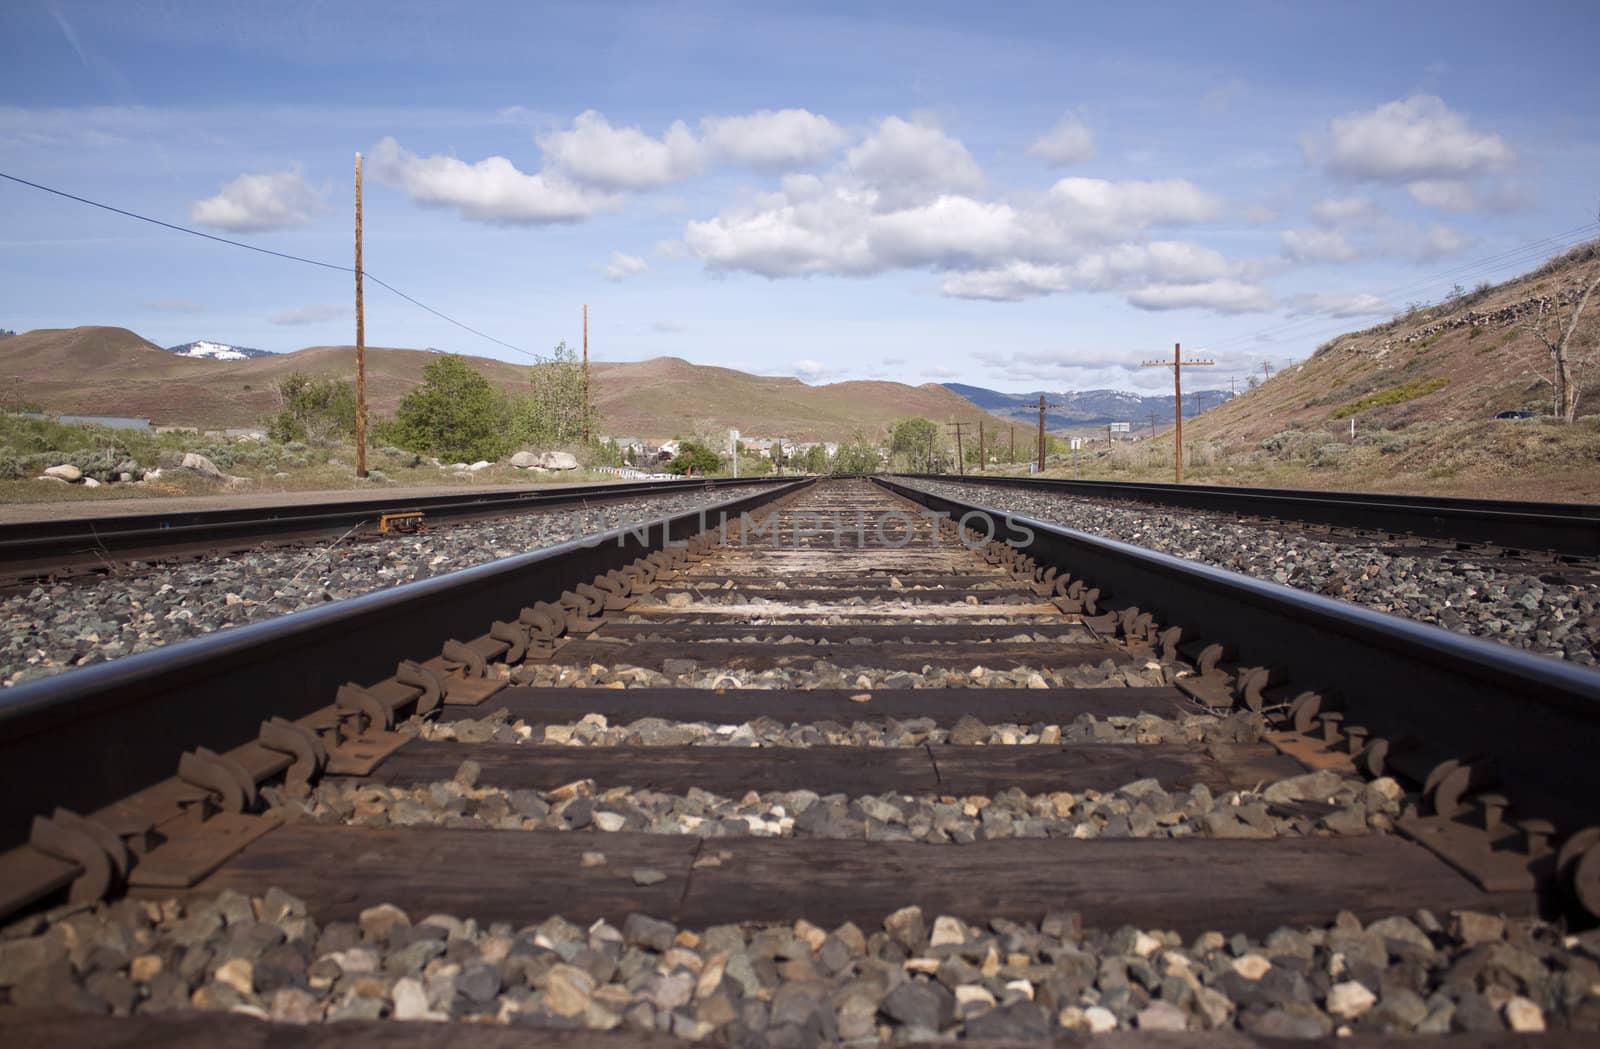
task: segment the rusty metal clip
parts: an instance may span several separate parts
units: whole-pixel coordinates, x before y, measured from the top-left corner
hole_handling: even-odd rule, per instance
[[[508,664],[519,662],[527,649],[529,641],[529,629],[520,623],[515,624],[497,620],[490,625],[489,636],[493,639],[506,643],[509,647],[501,658]]]
[[[447,664],[456,664],[452,669],[460,669],[466,678],[481,678],[487,675],[487,665],[483,656],[468,645],[456,639],[449,639],[442,646],[441,655]]]
[[[65,809],[57,809],[51,818],[35,816],[30,831],[29,844],[41,853],[76,864],[82,872],[71,884],[68,901],[77,904],[93,902],[105,898],[118,878],[126,876],[130,861],[123,843],[107,829]]]
[[[218,797],[222,811],[239,813],[256,803],[256,784],[252,775],[238,762],[200,746],[192,752],[186,752],[179,757],[178,778],[189,784],[205,789]]]
[[[308,783],[325,767],[327,760],[326,750],[321,741],[310,729],[280,717],[275,717],[260,724],[257,742],[267,749],[293,756],[295,760],[285,772],[287,782],[298,784]]]
[[[416,702],[416,715],[424,716],[436,710],[442,703],[446,687],[444,681],[431,669],[411,660],[403,660],[398,664],[395,677],[397,682],[403,685],[419,689],[421,693]]]
[[[355,731],[346,734],[357,735],[370,729],[389,730],[393,725],[393,711],[391,707],[355,683],[347,683],[340,686],[336,694],[335,709],[341,714],[341,720],[356,719]]]

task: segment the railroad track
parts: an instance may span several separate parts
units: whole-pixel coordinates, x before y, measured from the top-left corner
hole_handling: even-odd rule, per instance
[[[1600,554],[1600,505],[1183,484],[1148,483],[977,475],[961,476],[963,483],[1231,514],[1243,522],[1297,528],[1343,540],[1405,546],[1421,551],[1460,551],[1545,565],[1562,563],[1592,566]],[[908,475],[926,480],[953,481],[948,475]]]
[[[1545,1044],[1579,1044],[1600,1020],[1600,942],[1581,934],[1600,909],[1594,766],[1578,741],[1594,738],[1600,678],[1574,668],[1034,521],[1003,518],[889,481],[797,482],[587,544],[574,543],[24,686],[0,699],[0,755],[17,787],[0,798],[0,907],[23,916],[0,945],[7,1000],[0,1029],[29,1040],[173,1042],[266,1037],[243,1012],[280,1021],[349,1020],[295,1035],[311,1045],[356,1037],[400,1045],[432,1036],[387,1016],[601,1029],[619,1046],[665,1036],[783,1047],[892,1038],[1040,1039],[1119,1026],[1151,1030],[1243,1029],[1220,1046],[1265,1036],[1550,1027]],[[209,1015],[90,1015],[194,1007]],[[498,1045],[515,1043],[474,1027],[455,1037]]]
[[[255,508],[172,512],[145,512],[114,516],[0,524],[0,589],[43,578],[60,579],[108,573],[130,562],[183,560],[260,547],[296,545],[340,537],[370,538],[390,529],[407,531],[445,521],[456,522],[583,505],[601,505],[623,499],[751,484],[773,483],[776,479],[696,479],[677,482],[631,482],[577,485],[521,491],[461,492],[438,496],[411,496],[403,492],[352,499]]]

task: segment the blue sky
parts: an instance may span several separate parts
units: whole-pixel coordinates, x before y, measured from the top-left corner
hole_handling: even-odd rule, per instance
[[[1520,271],[1595,231],[1600,195],[1600,3],[1506,3],[678,4],[84,2],[12,0],[0,8],[0,171],[160,218],[294,254],[349,264],[352,154],[366,153],[366,269],[464,322],[535,353],[580,337],[580,305],[590,304],[592,356],[626,361],[664,355],[817,381],[857,378],[964,382],[1004,389],[1163,388],[1167,372],[1135,366],[1178,343],[1220,361],[1193,381],[1222,388],[1262,363],[1300,359],[1331,335],[1383,319],[1405,304]],[[0,328],[124,325],[166,346],[202,337],[280,351],[353,340],[350,277],[211,244],[0,182]],[[368,285],[367,342],[522,359]]]

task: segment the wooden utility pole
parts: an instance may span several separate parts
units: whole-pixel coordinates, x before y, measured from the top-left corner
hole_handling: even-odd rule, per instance
[[[355,416],[356,474],[358,478],[366,478],[368,474],[366,463],[366,422],[365,399],[364,343],[363,263],[362,258],[362,200],[361,155],[358,151],[355,155],[355,260],[356,372],[356,412]]]
[[[1010,445],[1008,459],[1008,463],[1014,463],[1016,451],[1015,446],[1015,438],[1016,434],[1015,425],[1011,423],[1010,428]]]
[[[1048,405],[1044,394],[1040,394],[1038,409],[1039,414],[1038,429],[1037,472],[1042,474],[1045,468],[1046,454],[1046,437],[1045,424],[1046,408],[1051,407],[1060,407],[1061,405]]]
[[[964,476],[964,459],[962,451],[962,432],[964,424],[960,422],[952,423],[947,429],[947,432],[953,432],[956,439],[958,470],[959,476]]]
[[[986,458],[985,449],[985,437],[984,422],[981,418],[978,425],[978,468],[981,473],[984,470]]]
[[[1150,435],[1152,439],[1156,436],[1156,429],[1157,415],[1153,411],[1148,417],[1150,425]]]
[[[1212,366],[1216,362],[1212,360],[1181,360],[1181,346],[1175,342],[1173,359],[1170,363],[1163,361],[1143,361],[1141,366],[1172,367],[1174,376],[1175,388],[1175,477],[1177,483],[1183,483],[1182,410],[1181,387],[1181,375],[1183,367],[1198,366]]]
[[[583,304],[583,336],[582,341],[583,365],[583,439],[586,445],[591,439],[590,429],[590,378],[588,352],[588,334],[587,305]]]

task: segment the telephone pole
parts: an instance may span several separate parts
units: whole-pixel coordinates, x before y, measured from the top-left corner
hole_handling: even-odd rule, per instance
[[[978,425],[978,468],[981,473],[985,468],[986,457],[985,450],[985,437],[984,422],[981,418]]]
[[[965,424],[960,422],[951,423],[946,432],[954,432],[956,442],[958,469],[959,476],[964,476],[964,458],[962,452],[962,431]]]
[[[582,339],[583,369],[583,438],[586,445],[590,442],[590,380],[588,350],[588,328],[587,305],[583,304],[583,335]]]
[[[1156,427],[1157,417],[1156,413],[1151,412],[1148,418],[1150,426],[1150,435],[1153,440],[1156,435]]]
[[[1058,407],[1062,405],[1053,405],[1047,404],[1045,395],[1041,394],[1039,399],[1038,408],[1039,415],[1038,428],[1037,472],[1042,474],[1045,468],[1046,454],[1046,438],[1045,423],[1046,409],[1050,407]]]
[[[1183,367],[1200,366],[1212,366],[1216,362],[1212,360],[1182,360],[1180,344],[1175,343],[1173,360],[1169,363],[1165,361],[1141,361],[1142,366],[1171,367],[1173,371],[1175,386],[1175,477],[1178,484],[1183,482],[1182,417],[1181,376]]]
[[[368,474],[366,463],[366,423],[365,400],[363,275],[362,249],[362,181],[361,174],[362,156],[358,151],[355,155],[355,256],[354,261],[355,285],[356,345],[356,411],[355,415],[356,471],[357,478],[366,478]]]
[[[1010,445],[1008,459],[1008,463],[1014,463],[1016,459],[1015,439],[1016,433],[1015,425],[1011,424],[1009,428],[1010,432]]]

